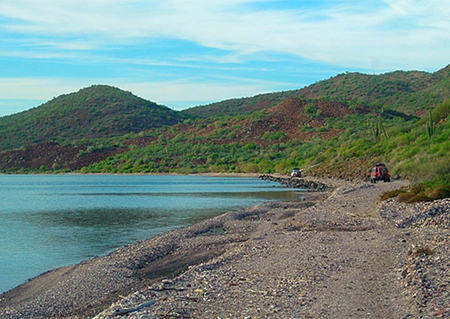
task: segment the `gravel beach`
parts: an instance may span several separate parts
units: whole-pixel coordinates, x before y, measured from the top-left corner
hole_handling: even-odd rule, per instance
[[[306,192],[304,201],[296,203],[269,203],[226,214],[119,249],[107,256],[92,259],[79,264],[50,271],[0,296],[0,318],[300,318],[450,318],[450,200],[405,205],[392,200],[380,202],[379,197],[381,193],[407,185],[405,181],[373,184],[330,179],[314,179],[329,186],[326,192]]]

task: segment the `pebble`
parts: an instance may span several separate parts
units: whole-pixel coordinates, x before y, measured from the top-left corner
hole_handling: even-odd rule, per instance
[[[450,318],[450,264],[449,219],[450,200],[406,205],[392,200],[378,203],[376,192],[395,185],[346,182],[339,188],[334,180],[329,199],[312,203],[269,203],[230,213],[120,249],[107,256],[79,264],[51,289],[31,300],[22,303],[20,307],[10,307],[0,300],[0,318],[31,318],[72,317],[76,308],[91,303],[125,287],[130,287],[130,292],[122,296],[93,318],[98,319],[127,318],[141,319],[156,318],[335,318],[364,317],[393,318],[388,306],[398,305],[401,318]],[[180,257],[206,251],[217,252],[214,257],[189,267],[177,276],[164,278],[143,287],[134,280],[136,272],[170,253]],[[380,260],[378,255],[367,252],[366,247],[378,249],[380,255],[391,257],[393,261]],[[372,264],[384,265],[384,261],[391,269],[370,269]],[[378,292],[375,287],[398,287],[399,291],[385,290]],[[361,295],[373,297],[360,299],[351,297]]]

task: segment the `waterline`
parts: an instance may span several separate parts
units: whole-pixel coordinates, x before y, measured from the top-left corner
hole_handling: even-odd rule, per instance
[[[97,256],[106,254],[119,247],[206,219],[228,211],[236,210],[270,201],[292,201],[301,199],[302,194],[279,185],[267,183],[255,178],[188,176],[104,175],[1,175],[0,180],[0,269],[0,292],[5,291],[47,270],[75,263]]]

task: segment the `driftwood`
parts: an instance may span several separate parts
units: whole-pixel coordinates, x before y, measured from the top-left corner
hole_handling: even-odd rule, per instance
[[[156,303],[155,299],[151,301],[147,302],[135,307],[128,308],[122,309],[118,309],[113,312],[113,315],[118,316],[124,315],[129,313],[138,311],[143,308],[146,307],[150,306]]]

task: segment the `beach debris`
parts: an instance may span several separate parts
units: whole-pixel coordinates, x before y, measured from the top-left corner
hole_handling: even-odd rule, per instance
[[[142,309],[143,308],[148,307],[156,303],[156,300],[152,300],[152,301],[147,302],[139,305],[135,307],[133,307],[122,309],[117,309],[113,311],[113,315],[118,316],[124,315],[132,312],[136,312]]]

